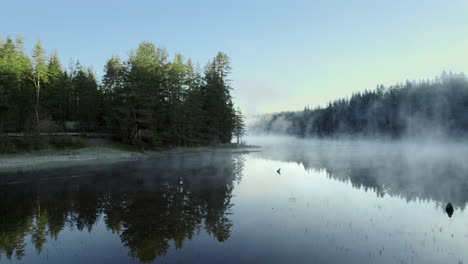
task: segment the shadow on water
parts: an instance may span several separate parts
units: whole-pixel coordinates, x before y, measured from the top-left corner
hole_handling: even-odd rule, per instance
[[[121,243],[129,249],[130,256],[144,262],[150,262],[167,253],[172,241],[176,248],[182,248],[184,242],[191,239],[202,229],[221,242],[229,238],[232,226],[229,216],[231,205],[231,194],[235,182],[240,180],[243,164],[241,155],[229,153],[218,154],[210,153],[193,155],[176,155],[122,163],[109,166],[79,167],[10,174],[0,174],[0,257],[3,253],[10,260],[13,256],[19,260],[26,255],[26,244],[25,237],[30,236],[37,254],[41,253],[44,244],[49,240],[57,240],[60,233],[68,226],[91,232],[96,223],[102,218],[108,229],[120,236]]]

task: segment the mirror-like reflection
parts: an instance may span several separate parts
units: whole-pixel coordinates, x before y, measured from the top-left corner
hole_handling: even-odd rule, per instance
[[[325,171],[329,177],[340,181],[349,182],[356,188],[370,189],[382,197],[386,194],[400,197],[409,201],[419,199],[436,201],[441,204],[442,209],[450,201],[454,207],[464,209],[468,199],[468,148],[465,144],[449,143],[416,143],[384,141],[356,141],[322,140],[276,139],[260,140],[260,144],[264,145],[263,151],[254,155],[266,159],[291,162],[303,165],[306,170]]]
[[[237,154],[224,153],[221,155],[213,154],[178,155],[124,163],[111,166],[70,168],[0,175],[1,182],[0,191],[0,254],[9,259],[15,258],[21,260],[27,253],[25,249],[28,242],[25,238],[29,235],[38,255],[42,252],[44,243],[50,240],[57,240],[60,232],[66,228],[75,228],[80,231],[92,232],[96,223],[102,219],[109,230],[119,235],[122,244],[130,250],[128,254],[142,262],[150,262],[167,253],[172,240],[176,248],[182,248],[186,240],[192,239],[195,234],[203,230],[221,242],[229,238],[232,226],[229,216],[231,205],[231,193],[235,182],[240,179],[242,168],[242,157]]]
[[[304,140],[291,139],[269,142],[265,139],[248,143],[262,145],[262,150],[245,153],[227,151],[159,156],[144,160],[105,165],[0,174],[0,259],[4,263],[297,263],[467,263],[468,227],[468,213],[465,209],[468,198],[466,178],[468,170],[468,148],[461,144],[423,144],[395,142]]]

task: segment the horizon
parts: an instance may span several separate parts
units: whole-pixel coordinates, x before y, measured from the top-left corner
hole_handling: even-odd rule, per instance
[[[150,41],[159,47],[167,48],[171,57],[176,53],[183,54],[202,66],[220,51],[227,53],[232,63],[232,82],[234,102],[247,115],[300,110],[324,105],[336,99],[348,97],[353,93],[374,89],[379,84],[387,86],[403,82],[435,78],[443,72],[466,72],[468,61],[463,54],[468,46],[468,38],[462,33],[468,30],[468,23],[463,13],[468,4],[461,1],[455,1],[448,5],[441,1],[428,1],[422,5],[400,1],[376,4],[369,1],[342,2],[338,1],[296,1],[289,3],[258,1],[254,3],[219,4],[213,1],[172,3],[148,2],[139,5],[114,1],[111,9],[108,3],[86,1],[73,4],[64,4],[58,1],[49,1],[40,3],[31,2],[26,5],[22,2],[8,3],[0,20],[0,24],[7,25],[0,29],[0,37],[22,35],[28,56],[37,40],[41,40],[48,55],[56,50],[65,68],[71,59],[92,68],[99,79],[102,78],[105,61],[115,54],[126,60],[129,51],[136,48],[141,41]],[[267,2],[269,7],[266,13],[264,7]]]

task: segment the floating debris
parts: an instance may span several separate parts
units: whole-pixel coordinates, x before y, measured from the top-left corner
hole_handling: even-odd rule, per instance
[[[451,203],[449,202],[446,207],[445,210],[448,216],[451,218],[454,212],[454,209]]]

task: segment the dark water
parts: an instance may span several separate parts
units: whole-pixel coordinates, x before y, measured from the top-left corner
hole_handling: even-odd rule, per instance
[[[213,153],[174,155],[103,166],[62,168],[53,170],[0,174],[0,263],[468,263],[468,215],[464,209],[468,200],[468,149],[458,144],[408,144],[365,142],[301,141],[287,139],[272,142],[257,140],[264,147],[261,152],[239,153],[224,151]],[[450,218],[445,209],[449,201],[455,210]]]

